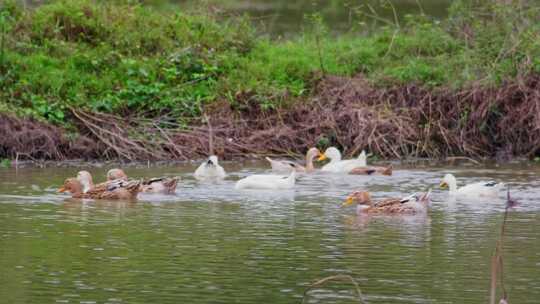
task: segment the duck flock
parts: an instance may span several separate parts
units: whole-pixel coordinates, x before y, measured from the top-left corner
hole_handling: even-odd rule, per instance
[[[309,174],[317,171],[337,174],[374,175],[392,176],[392,167],[371,166],[367,164],[367,154],[363,150],[357,158],[343,160],[340,151],[334,147],[329,147],[323,154],[316,148],[309,149],[306,154],[305,166],[294,161],[266,159],[270,164],[273,174],[254,174],[238,180],[235,185],[236,190],[250,189],[261,190],[283,190],[294,189],[298,174]],[[73,198],[104,200],[136,200],[139,193],[150,193],[175,194],[179,177],[161,177],[142,180],[130,179],[121,168],[108,170],[105,182],[94,185],[92,175],[87,171],[79,171],[76,177],[66,179],[59,192],[69,192]],[[389,198],[373,201],[369,192],[360,190],[350,194],[342,205],[344,207],[356,205],[357,214],[411,214],[424,213],[429,209],[431,189],[424,193],[415,193],[405,197],[397,198]],[[448,188],[450,195],[472,197],[496,197],[504,184],[493,181],[474,183],[458,188],[456,178],[451,174],[446,174],[440,184],[440,188]],[[225,179],[227,175],[223,167],[219,165],[217,156],[212,155],[199,166],[194,173],[195,179],[203,181],[217,181]],[[314,160],[323,161],[328,159],[330,161],[319,169],[315,169]]]

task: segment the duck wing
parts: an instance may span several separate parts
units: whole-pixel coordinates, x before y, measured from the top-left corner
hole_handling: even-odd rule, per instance
[[[299,170],[301,171],[306,169],[301,165],[296,162],[291,161],[287,160],[274,160],[268,157],[264,157],[270,164],[273,171],[282,172],[288,172],[291,170]]]
[[[458,193],[466,195],[481,195],[479,196],[488,195],[495,195],[497,192],[504,184],[494,181],[489,181],[485,182],[480,182],[467,185],[464,186],[458,189]]]
[[[392,205],[397,205],[402,204],[402,199],[396,198],[388,198],[390,199],[386,199],[378,201],[373,204],[373,207],[379,208],[380,207],[386,207]]]
[[[370,210],[371,213],[380,214],[407,214],[415,212],[414,208],[407,203],[416,201],[418,195],[415,193],[403,198],[390,198],[375,202],[372,206]]]

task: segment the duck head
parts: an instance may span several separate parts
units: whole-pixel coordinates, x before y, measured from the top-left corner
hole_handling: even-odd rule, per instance
[[[62,193],[65,192],[69,192],[73,194],[75,194],[82,193],[83,187],[80,181],[76,178],[69,178],[67,179],[66,179],[63,185],[63,186],[58,189],[58,192]]]
[[[443,178],[440,184],[440,188],[443,189],[450,188],[450,190],[454,190],[456,189],[452,189],[456,187],[456,181],[455,177],[451,174],[446,174]]]
[[[306,159],[311,161],[318,157],[320,157],[322,155],[318,148],[313,147],[308,150],[306,154]]]
[[[216,166],[218,165],[218,160],[217,156],[213,155],[208,158],[207,165]]]
[[[370,205],[371,203],[371,198],[369,192],[365,191],[355,191],[348,196],[345,201],[341,206],[342,207],[346,207],[351,205],[355,203],[361,205]]]
[[[330,147],[326,149],[325,153],[319,156],[318,160],[321,161],[328,159],[329,159],[332,161],[340,161],[341,159],[341,154],[337,148],[333,147]]]
[[[83,192],[87,192],[89,190],[94,186],[92,176],[88,171],[79,171],[76,178],[82,186],[82,190]]]
[[[107,179],[108,181],[117,180],[127,180],[128,178],[124,171],[123,170],[118,168],[116,168],[109,170],[107,173]]]

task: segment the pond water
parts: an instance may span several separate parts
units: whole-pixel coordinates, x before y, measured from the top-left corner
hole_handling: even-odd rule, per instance
[[[148,168],[135,166],[126,167],[126,172],[133,177],[148,177],[166,174],[182,176],[182,181],[174,196],[144,195],[135,203],[115,202],[77,201],[55,193],[64,179],[83,169],[90,169],[98,180],[103,177],[108,167],[32,168],[0,169],[0,303],[300,303],[305,289],[316,280],[330,275],[347,274],[355,278],[369,303],[487,303],[489,287],[490,261],[503,217],[504,192],[499,200],[473,202],[450,200],[446,192],[436,189],[443,173],[453,172],[461,183],[492,179],[508,182],[520,204],[509,216],[504,249],[505,281],[512,303],[537,303],[540,296],[540,204],[540,166],[529,163],[516,163],[498,166],[444,166],[426,163],[396,164],[395,175],[390,177],[374,177],[315,174],[300,177],[294,190],[282,192],[240,192],[233,189],[235,180],[252,173],[265,171],[265,164],[253,162],[223,164],[231,175],[219,184],[199,183],[191,177],[195,164],[183,164]],[[358,217],[353,208],[339,209],[340,202],[354,189],[368,189],[376,197],[398,196],[425,189],[435,187],[433,206],[428,215],[401,217]],[[330,283],[309,293],[309,303],[354,303],[354,293],[347,283]]]
[[[360,27],[359,22],[365,22],[367,26],[376,22],[378,26],[387,24],[381,19],[394,22],[394,9],[398,20],[403,21],[403,17],[408,14],[417,15],[423,13],[435,19],[444,19],[448,14],[448,8],[452,2],[448,0],[394,0],[390,1],[370,0],[357,1],[343,0],[318,1],[314,0],[298,0],[294,1],[286,0],[209,0],[201,2],[200,0],[169,0],[170,3],[179,4],[181,8],[200,8],[208,5],[215,11],[230,15],[248,15],[264,32],[279,36],[283,35],[287,36],[302,32],[305,28],[310,28],[305,16],[310,14],[317,13],[321,15],[332,33],[343,33]],[[163,3],[164,1],[151,1],[147,3]],[[393,8],[388,3],[393,4]]]
[[[357,32],[363,29],[385,25],[389,22],[395,23],[395,17],[401,24],[404,20],[404,16],[408,14],[416,15],[423,14],[431,18],[443,20],[447,17],[452,0],[365,0],[361,1],[341,0],[221,0],[141,0],[144,4],[170,11],[201,10],[205,12],[209,10],[225,16],[236,16],[247,15],[253,23],[262,32],[277,37],[283,36],[288,37],[301,33],[310,27],[310,23],[306,21],[306,16],[316,13],[322,17],[330,32],[334,34],[344,33],[352,31]],[[35,7],[48,2],[45,0],[17,0],[26,7]]]

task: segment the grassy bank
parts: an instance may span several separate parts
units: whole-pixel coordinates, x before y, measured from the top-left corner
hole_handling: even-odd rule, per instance
[[[137,121],[149,120],[159,123],[159,129],[172,133],[193,127],[204,112],[210,112],[223,107],[231,110],[228,115],[243,115],[257,109],[255,114],[261,117],[309,103],[318,97],[317,85],[328,76],[351,77],[362,74],[370,86],[383,90],[413,84],[432,90],[463,90],[481,86],[487,88],[522,79],[540,72],[540,27],[538,8],[490,2],[477,7],[458,0],[452,7],[449,20],[442,22],[434,21],[424,16],[410,16],[406,24],[389,24],[367,35],[349,34],[334,39],[319,16],[307,16],[310,30],[289,41],[273,41],[259,35],[247,19],[225,19],[209,13],[164,12],[140,5],[79,0],[56,1],[25,12],[11,0],[0,3],[0,111],[22,117],[29,117],[58,126],[76,141],[83,137],[100,140],[105,135],[91,128],[77,111],[99,115],[111,113]],[[343,145],[331,134],[313,134],[311,142],[329,138],[325,143]],[[459,153],[469,154],[466,149],[440,149],[440,153],[421,152],[425,156]],[[135,145],[148,145],[148,138],[130,134]],[[119,151],[112,151],[107,157],[127,157]],[[462,120],[471,116],[470,109],[463,109]],[[399,156],[407,153],[384,153],[380,154]],[[484,155],[487,149],[472,154]],[[4,156],[12,156],[12,152],[3,152]]]

